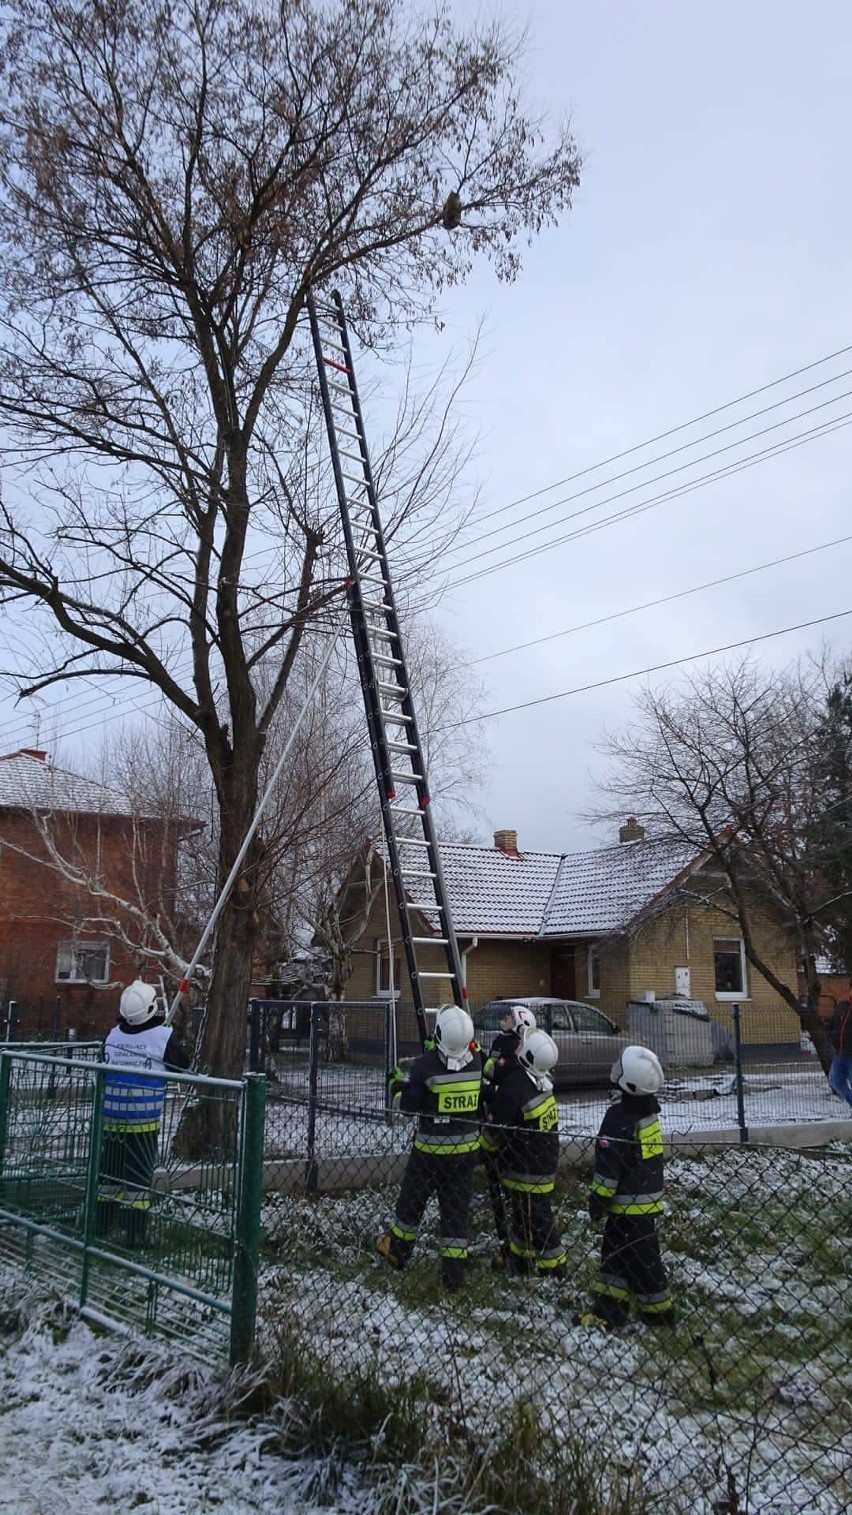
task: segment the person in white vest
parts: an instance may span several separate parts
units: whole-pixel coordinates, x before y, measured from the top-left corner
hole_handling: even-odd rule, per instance
[[[144,1246],[151,1199],[150,1181],[157,1159],[160,1126],[165,1102],[165,1080],[147,1075],[188,1069],[190,1060],[170,1027],[165,1024],[165,1013],[154,987],[138,979],[125,988],[120,999],[118,1024],[106,1036],[103,1060],[116,1070],[107,1072],[104,1079],[100,1176],[96,1233],[104,1237],[119,1222],[129,1246]]]

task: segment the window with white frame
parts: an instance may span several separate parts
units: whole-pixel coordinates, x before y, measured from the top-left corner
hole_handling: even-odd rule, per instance
[[[56,981],[68,983],[85,982],[103,984],[109,982],[109,943],[102,942],[70,940],[60,942],[57,950]]]
[[[740,938],[716,938],[713,943],[714,957],[715,991],[717,1000],[736,1000],[746,998],[748,994],[745,947],[744,941]]]
[[[596,998],[600,996],[600,962],[599,949],[595,946],[589,946],[587,953],[587,997]]]
[[[390,971],[391,961],[387,939],[377,939],[376,944],[376,996],[382,998],[399,997],[400,993],[401,973],[401,966],[400,943],[393,943],[393,989],[391,989],[391,978]]]

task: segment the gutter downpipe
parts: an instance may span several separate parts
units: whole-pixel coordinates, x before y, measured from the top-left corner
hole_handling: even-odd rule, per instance
[[[462,969],[462,986],[466,991],[467,987],[467,955],[477,948],[479,944],[479,939],[478,935],[474,935],[471,939],[470,944],[460,952],[461,965]]]

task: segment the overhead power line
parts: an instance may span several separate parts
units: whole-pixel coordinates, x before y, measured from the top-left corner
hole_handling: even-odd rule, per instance
[[[654,665],[534,699],[453,722],[443,724],[438,730],[445,731],[553,702],[630,680],[744,647],[797,631],[829,623],[852,614],[852,608],[846,610],[758,635],[693,654],[684,656]]]
[[[649,478],[641,480],[601,501],[593,502],[554,521],[530,530],[525,527],[520,536],[511,537],[471,555],[454,565],[456,569],[465,567],[506,547],[520,543],[553,529],[561,523],[598,510],[607,504],[670,478],[705,462],[748,444],[840,402],[852,396],[852,390],[848,390],[781,420],[754,431],[734,441],[699,455]],[[590,491],[586,490],[558,501],[558,505],[568,504]],[[829,424],[840,418],[834,417],[822,424]]]
[[[515,652],[522,651],[650,609],[655,608],[712,588],[721,586],[847,543],[852,542],[852,533],[743,570],[624,609],[518,644],[492,652],[471,660],[463,666],[471,667],[506,656]]]
[[[696,490],[723,479],[848,426],[852,420],[852,411],[786,441],[776,443],[742,459],[726,465],[651,498],[626,507],[599,521],[587,523],[559,537],[457,579],[450,580],[446,587],[452,590],[509,567],[513,567],[565,543],[597,532],[614,523],[647,512],[668,501],[682,498]],[[575,515],[587,514],[585,509]]]
[[[464,578],[452,581],[449,587],[453,588],[502,569],[523,562],[526,558],[536,556],[564,543],[628,518],[632,515],[641,513],[669,500],[678,498],[707,483],[716,481],[789,449],[830,433],[847,422],[844,418],[804,433],[788,442],[783,442],[703,476],[699,479],[686,482],[676,489],[667,491],[650,500],[640,502],[624,510],[615,512],[601,521],[589,523],[552,541],[542,543],[526,552],[514,555],[505,561],[488,565]],[[516,506],[603,468],[616,461],[634,454],[658,442],[675,435],[716,415],[723,413],[748,400],[773,389],[852,351],[852,343],[812,362],[707,411],[691,420],[679,424],[615,454],[575,474],[568,476],[496,509],[484,513],[472,520],[485,520],[503,513]],[[160,703],[160,698],[140,704],[106,693],[103,681],[97,684],[93,679],[89,687],[95,692],[87,698],[75,701],[72,720],[78,721],[84,710],[91,709],[92,719],[69,730],[58,730],[57,735],[60,739],[65,736],[81,734],[95,726],[121,717],[128,708],[146,714]],[[698,438],[654,459],[627,471],[631,473],[649,467],[665,458],[699,445],[710,438],[769,411],[780,407],[829,384],[837,382],[852,370],[846,370],[832,378],[791,395],[722,428]],[[31,739],[32,717],[22,719],[16,731],[7,731],[7,741]],[[563,518],[569,520],[598,509],[632,491],[626,490]],[[634,607],[600,620],[615,619],[622,615],[632,614],[643,608],[650,608],[656,603],[666,603],[664,599],[658,602],[651,602],[647,607]],[[56,730],[55,707],[45,713],[45,721]],[[267,555],[265,548],[248,556],[246,564],[261,559]],[[801,417],[792,415],[768,430],[774,430],[791,423]],[[732,446],[744,445],[763,433],[759,431],[743,438]],[[496,544],[477,556],[485,556],[500,550],[500,544]],[[608,478],[590,489],[602,488],[614,480]],[[844,397],[839,395],[815,409],[823,408]],[[554,502],[547,510],[554,510],[567,501]],[[633,488],[640,489],[656,480],[646,480]],[[696,458],[692,463],[683,464],[682,468],[693,466],[704,459]],[[175,667],[175,672],[185,672],[182,662]],[[474,661],[484,661],[490,656],[499,656],[504,654],[496,653]],[[564,633],[557,633],[553,635],[569,634],[572,630],[581,628],[570,628]],[[703,586],[697,586],[695,591],[684,591],[683,593],[696,592]],[[506,530],[511,530],[512,523],[507,523]],[[98,713],[106,710],[110,713],[105,715]],[[527,540],[529,534],[525,533],[523,540]],[[190,666],[189,660],[186,660],[186,669]],[[114,676],[117,685],[120,676]],[[674,473],[682,470],[676,469],[668,472]],[[602,622],[592,622],[588,625],[600,624]],[[121,680],[122,687],[126,687],[125,681]],[[619,479],[627,474],[614,476]],[[818,552],[822,548],[809,549]],[[747,572],[761,571],[756,568]],[[464,561],[473,562],[473,557]],[[708,457],[717,455],[711,452]],[[812,412],[806,410],[803,415]],[[715,582],[727,582],[723,579]],[[552,526],[559,524],[553,521]],[[766,567],[775,566],[769,563]],[[669,476],[665,473],[661,478]],[[731,450],[727,448],[718,451]]]
[[[658,464],[756,420],[798,400],[835,384],[852,374],[852,368],[847,368],[829,378],[795,392],[764,407],[760,408],[679,445],[598,482],[590,484],[583,489],[530,513],[526,513],[515,521],[477,535],[479,541],[505,533],[521,521],[525,524],[530,521],[553,512],[564,504],[580,498],[637,473],[642,472]],[[597,464],[556,484],[545,486],[534,495],[526,496],[479,517],[474,514],[464,526],[458,544],[454,544],[450,551],[464,550],[469,544],[462,539],[471,526],[478,524],[481,520],[504,513],[539,496],[576,479],[584,477],[589,473],[598,471],[607,464]],[[778,427],[789,424],[812,411],[806,410],[777,423]],[[824,408],[847,396],[848,391],[824,402],[823,406],[814,408]],[[734,447],[752,438],[747,437],[729,445]],[[650,444],[638,444],[630,453],[640,450]],[[763,434],[758,431],[750,435],[755,436]],[[691,466],[688,461],[683,467]],[[698,463],[704,459],[694,459]],[[708,457],[717,454],[711,452]]]

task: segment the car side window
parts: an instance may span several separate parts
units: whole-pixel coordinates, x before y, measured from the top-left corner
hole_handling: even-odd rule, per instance
[[[572,1007],[572,1010],[577,1031],[585,1033],[596,1033],[602,1035],[613,1035],[613,1027],[610,1021],[593,1007],[578,1004]]]
[[[570,1031],[573,1029],[571,1018],[568,1009],[564,1006],[558,1005],[551,1007],[550,1016],[551,1030]]]

